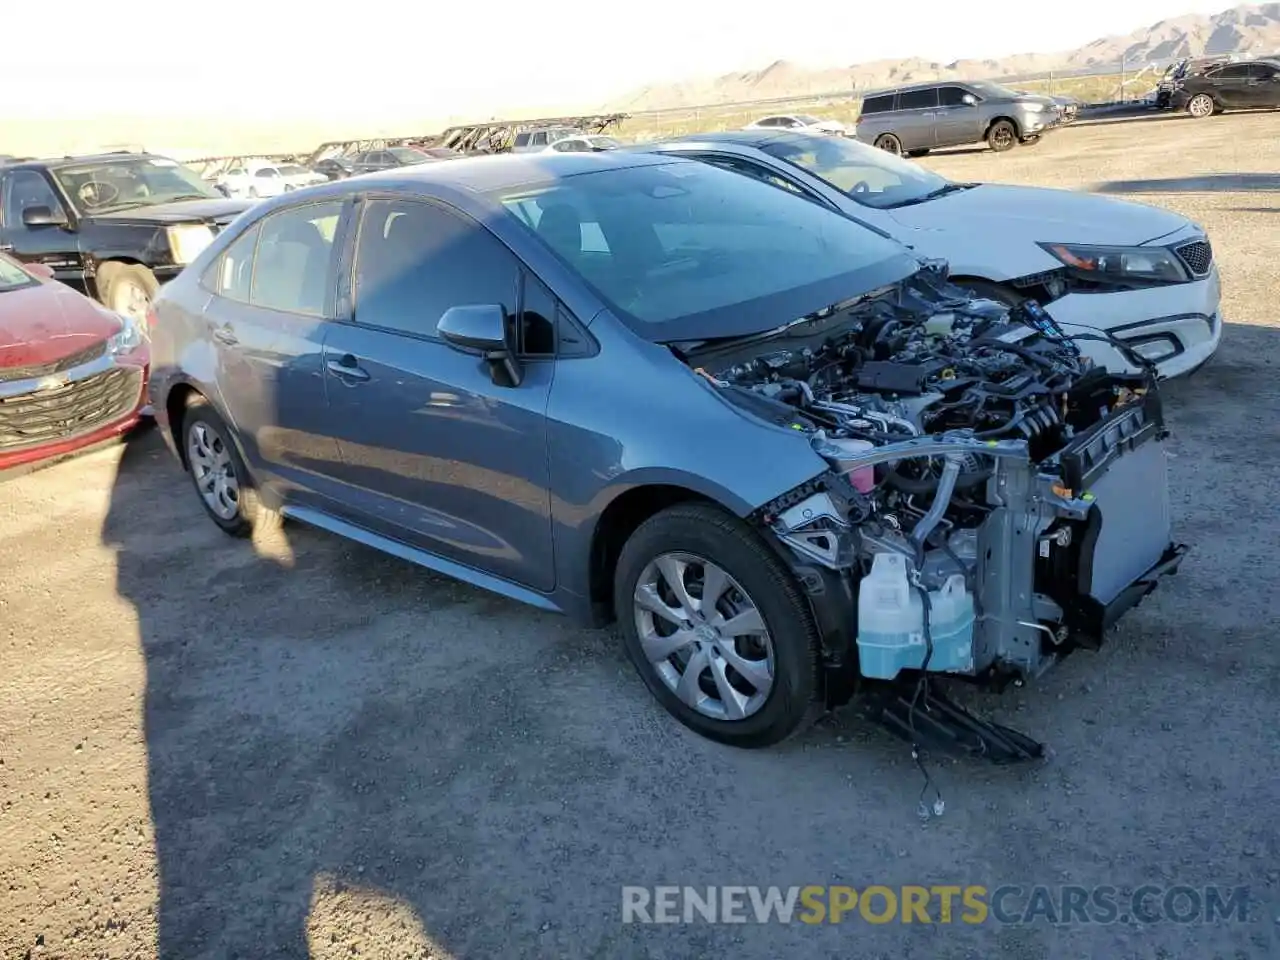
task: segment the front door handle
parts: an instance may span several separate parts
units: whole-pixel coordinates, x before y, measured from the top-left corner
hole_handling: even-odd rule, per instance
[[[326,361],[326,366],[329,371],[340,378],[347,381],[366,381],[370,379],[369,373],[359,366],[355,357],[349,353],[338,359]]]
[[[214,329],[212,333],[213,338],[224,345],[236,345],[239,341],[230,325],[223,325]]]
[[[4,252],[6,253],[14,251],[14,245],[10,243],[0,243],[0,252]]]

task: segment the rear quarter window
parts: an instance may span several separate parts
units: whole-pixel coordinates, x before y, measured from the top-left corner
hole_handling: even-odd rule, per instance
[[[864,115],[888,112],[893,109],[894,99],[894,95],[891,94],[887,95],[880,95],[868,98],[864,102],[861,113]]]

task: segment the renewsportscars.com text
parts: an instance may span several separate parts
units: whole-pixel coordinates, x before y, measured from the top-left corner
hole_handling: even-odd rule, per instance
[[[1242,922],[1249,920],[1249,896],[1247,887],[1140,886],[1132,889],[1105,885],[1090,887],[1078,886],[1004,885],[990,889],[980,885],[871,885],[866,887],[809,885],[786,887],[731,886],[707,887],[678,886],[622,887],[622,922],[627,923],[775,923],[836,924],[844,922],[923,924],[1007,924],[1212,923],[1220,920]]]

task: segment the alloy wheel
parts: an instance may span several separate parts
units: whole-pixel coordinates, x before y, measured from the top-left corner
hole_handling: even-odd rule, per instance
[[[1188,106],[1188,111],[1193,117],[1203,118],[1213,114],[1214,106],[1212,98],[1205,94],[1201,94],[1192,98]]]
[[[745,719],[763,708],[773,686],[775,670],[773,642],[756,603],[723,568],[691,553],[664,553],[645,565],[634,592],[634,616],[640,643],[647,661],[664,684],[685,704],[708,718],[733,721]]]
[[[239,485],[230,451],[224,438],[212,427],[204,421],[196,421],[188,431],[188,460],[197,489],[208,508],[218,518],[227,521],[234,520],[240,510]]]
[[[886,152],[896,156],[902,155],[903,150],[900,142],[896,137],[890,136],[884,136],[878,140],[875,145]]]

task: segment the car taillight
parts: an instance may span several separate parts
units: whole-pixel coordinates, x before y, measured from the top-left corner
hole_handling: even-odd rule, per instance
[[[158,319],[156,310],[154,306],[149,306],[146,315],[146,328],[149,337],[152,333],[157,325]]]

